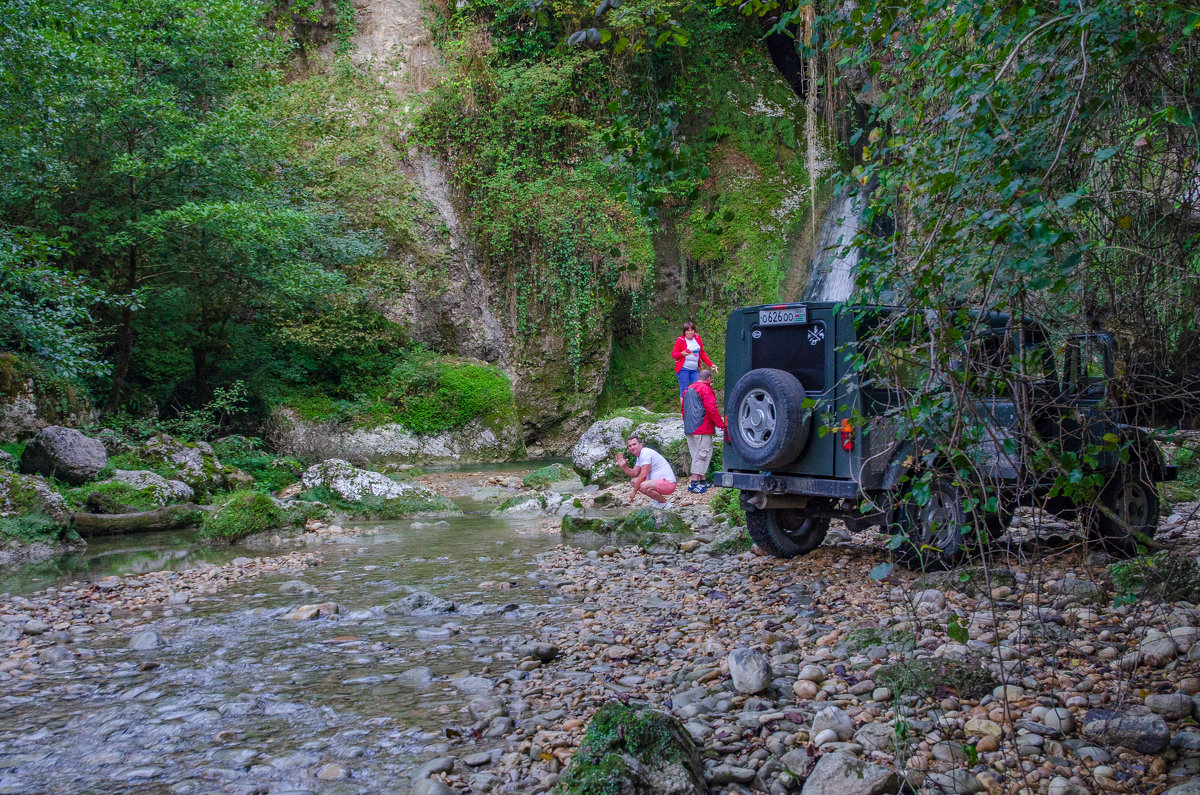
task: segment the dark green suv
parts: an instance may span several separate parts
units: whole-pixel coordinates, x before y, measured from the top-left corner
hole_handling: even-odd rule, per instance
[[[974,329],[961,361],[950,365],[966,370],[1005,366],[1016,353],[1028,365],[1020,381],[969,393],[945,387],[946,400],[961,403],[976,477],[995,501],[971,498],[958,480],[945,475],[925,479],[917,496],[918,468],[930,463],[920,441],[899,441],[897,418],[904,409],[902,391],[871,375],[872,339],[888,320],[910,311],[895,307],[854,307],[824,302],[748,307],[731,313],[726,334],[727,434],[722,470],[713,477],[717,486],[740,489],[751,537],[765,551],[785,559],[807,553],[821,545],[832,517],[856,529],[880,524],[898,539],[897,558],[908,567],[931,569],[955,566],[983,534],[1003,532],[1016,505],[1033,505],[1063,515],[1083,516],[1091,534],[1115,551],[1132,552],[1139,535],[1152,536],[1158,525],[1158,482],[1175,478],[1156,443],[1141,430],[1121,423],[1104,401],[1113,369],[1114,344],[1106,334],[1079,335],[1062,341],[1064,371],[1061,379],[1046,330],[1039,322],[999,313],[972,313]],[[1056,494],[1051,462],[1072,455],[1102,480],[1098,500],[1086,506]]]

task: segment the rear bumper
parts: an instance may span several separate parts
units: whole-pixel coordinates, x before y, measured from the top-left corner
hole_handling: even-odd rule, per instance
[[[860,496],[860,487],[855,481],[817,478],[789,475],[766,475],[757,473],[727,472],[716,472],[712,481],[718,486],[743,490],[761,492],[771,495],[781,495],[785,494],[854,499]]]

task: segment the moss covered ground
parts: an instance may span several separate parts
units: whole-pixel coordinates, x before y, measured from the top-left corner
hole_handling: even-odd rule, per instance
[[[32,513],[19,516],[0,518],[0,545],[11,542],[26,543],[44,543],[52,546],[69,541],[79,540],[79,536],[70,528],[57,523],[48,517],[37,513]]]
[[[101,481],[86,484],[63,492],[69,507],[76,511],[111,513],[123,513],[150,510],[160,506],[154,488],[138,488],[130,484],[118,481]]]
[[[555,463],[538,469],[526,475],[522,482],[527,488],[538,489],[545,488],[554,482],[574,479],[576,475],[572,469],[562,464]]]
[[[213,541],[232,542],[251,535],[283,527],[288,524],[288,515],[267,495],[257,491],[246,490],[231,493],[222,498],[204,517],[200,526],[200,536]]]
[[[636,710],[615,701],[606,704],[593,715],[580,746],[562,777],[560,787],[564,795],[619,795],[622,791],[622,780],[628,777],[630,765],[621,757],[630,756],[644,764],[653,765],[664,760],[677,761],[681,755],[666,715],[649,709]]]

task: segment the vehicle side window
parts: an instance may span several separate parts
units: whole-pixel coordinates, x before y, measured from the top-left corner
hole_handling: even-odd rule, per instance
[[[1112,374],[1112,341],[1106,334],[1089,334],[1068,339],[1065,356],[1064,391],[1079,398],[1099,400],[1105,398],[1107,383]]]

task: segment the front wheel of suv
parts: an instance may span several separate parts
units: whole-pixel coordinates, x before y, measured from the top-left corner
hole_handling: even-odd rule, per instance
[[[803,510],[779,508],[748,510],[746,514],[747,529],[754,542],[764,551],[776,557],[787,559],[810,553],[822,544],[829,527],[829,518],[807,516]]]
[[[1120,465],[1100,493],[1099,505],[1095,506],[1087,517],[1089,535],[1111,554],[1121,556],[1136,555],[1138,536],[1152,537],[1157,530],[1160,499],[1156,483],[1145,468],[1135,463]]]
[[[966,495],[949,478],[936,478],[931,485],[929,503],[920,506],[909,494],[889,512],[888,525],[890,533],[901,537],[900,545],[895,549],[896,560],[909,569],[924,571],[939,571],[955,568],[978,546],[977,534],[981,529],[986,536],[1002,533],[1007,524],[1006,517],[998,514],[988,514],[983,519],[983,527],[977,528],[966,503]]]

